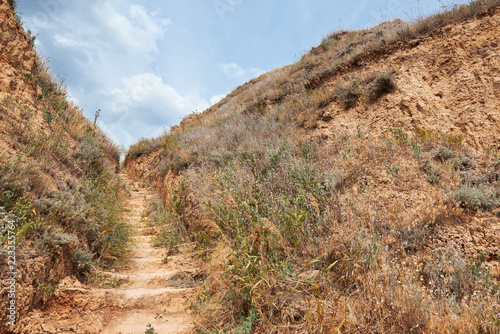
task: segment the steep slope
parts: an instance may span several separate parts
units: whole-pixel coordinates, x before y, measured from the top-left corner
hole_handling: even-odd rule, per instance
[[[102,132],[99,128],[84,117],[81,110],[68,100],[64,88],[54,77],[47,64],[41,60],[33,48],[34,38],[25,33],[14,10],[15,1],[0,0],[0,233],[1,253],[0,332],[26,333],[25,327],[32,309],[40,309],[53,298],[53,289],[61,279],[69,275],[76,275],[83,280],[95,266],[110,266],[124,260],[127,255],[128,229],[120,220],[122,185],[115,173],[119,158],[117,147]]]
[[[388,52],[369,52],[351,66],[318,83],[315,88],[324,88],[328,94],[334,94],[337,81],[352,82],[356,80],[356,74],[363,76],[372,73],[383,73],[391,70],[395,72],[395,79],[398,84],[397,91],[368,108],[361,104],[346,111],[338,104],[333,104],[322,110],[326,122],[319,122],[318,127],[326,129],[328,124],[351,129],[357,125],[374,130],[384,126],[402,127],[413,132],[420,128],[450,133],[463,133],[468,145],[479,148],[488,145],[500,147],[500,123],[499,116],[500,102],[498,98],[500,94],[499,60],[498,19],[497,15],[479,17],[462,24],[448,26],[435,31],[430,35],[413,42],[403,48]]]
[[[409,25],[397,19],[367,30],[333,33],[297,63],[265,74],[238,88],[218,104],[199,115],[190,115],[163,137],[142,140],[130,148],[125,164],[129,175],[148,181],[163,197],[174,221],[181,221],[204,258],[210,261],[206,269],[210,274],[192,308],[200,316],[200,329],[226,332],[293,333],[373,332],[416,333],[498,333],[500,329],[500,166],[499,49],[498,40],[500,13],[498,1],[476,1],[456,7]]]

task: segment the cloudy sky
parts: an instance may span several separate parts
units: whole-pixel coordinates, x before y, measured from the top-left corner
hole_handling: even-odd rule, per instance
[[[348,1],[326,0],[85,0],[17,0],[25,27],[38,35],[36,42],[37,49],[50,63],[55,73],[64,80],[70,95],[85,112],[88,117],[93,119],[95,110],[101,109],[99,124],[118,144],[128,146],[142,137],[156,136],[172,125],[178,124],[182,117],[194,111],[201,112],[238,86],[262,73],[295,62],[310,48],[320,43],[324,36],[338,29],[364,28],[396,17],[408,20],[440,9],[443,1],[435,0],[410,1],[404,0],[354,0]]]

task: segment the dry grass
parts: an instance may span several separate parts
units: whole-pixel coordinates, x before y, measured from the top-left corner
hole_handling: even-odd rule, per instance
[[[338,33],[330,36],[297,63],[262,76],[239,88],[204,114],[191,117],[160,140],[162,149],[152,140],[146,146],[155,150],[159,158],[152,167],[161,178],[170,170],[186,180],[191,197],[196,199],[205,217],[216,224],[217,233],[192,236],[201,250],[222,244],[229,252],[227,259],[219,259],[217,253],[203,252],[209,261],[225,261],[224,269],[210,274],[192,308],[200,316],[200,333],[358,333],[362,332],[383,333],[494,333],[500,330],[500,291],[498,283],[489,273],[486,260],[473,244],[457,245],[443,231],[458,229],[478,215],[488,215],[498,202],[498,156],[473,154],[463,143],[465,136],[421,129],[410,135],[400,128],[370,132],[364,128],[337,129],[327,141],[313,141],[301,128],[313,128],[315,120],[324,116],[321,111],[331,103],[340,102],[348,107],[357,103],[370,103],[395,89],[388,67],[363,79],[354,75],[340,84],[334,95],[321,87],[324,75],[335,71],[365,52],[385,48],[404,39],[408,26],[418,37],[445,23],[463,19],[498,4],[494,1],[474,1],[467,7],[458,7],[410,26],[400,21],[383,24],[370,30]],[[483,196],[469,189],[491,189]]]
[[[103,132],[84,117],[81,110],[69,102],[64,86],[54,76],[47,63],[41,61],[33,74],[23,74],[26,79],[41,88],[42,94],[36,98],[36,106],[29,106],[20,101],[6,97],[0,107],[8,111],[2,125],[11,134],[9,143],[14,157],[0,156],[0,179],[2,179],[0,207],[16,215],[19,241],[25,240],[26,247],[34,243],[55,252],[60,252],[61,248],[54,234],[63,233],[75,236],[72,243],[78,243],[80,248],[94,255],[93,265],[110,266],[127,259],[129,231],[121,220],[123,185],[115,173],[119,158],[118,148]],[[82,272],[76,267],[76,273],[81,277]]]
[[[213,119],[202,125],[176,132],[176,150],[189,150],[188,176],[192,191],[221,231],[222,239],[231,250],[224,272],[212,273],[194,309],[204,316],[203,327],[231,332],[252,328],[257,332],[348,332],[442,332],[446,324],[460,332],[494,332],[496,327],[490,320],[499,310],[494,303],[499,301],[498,286],[488,275],[484,264],[459,253],[453,243],[434,250],[430,237],[439,225],[466,218],[471,213],[452,202],[453,210],[448,209],[448,187],[459,189],[462,183],[456,176],[451,159],[438,159],[432,170],[440,175],[439,181],[428,183],[429,171],[421,166],[421,161],[430,161],[441,151],[454,149],[457,154],[467,153],[466,149],[444,141],[441,136],[411,136],[400,129],[392,129],[375,137],[362,129],[354,129],[350,132],[340,131],[327,146],[301,141],[293,124],[275,121],[287,106],[276,105],[262,116],[244,113]],[[411,195],[401,200],[391,200],[376,194],[394,194],[394,189]],[[491,160],[484,160],[488,167],[483,172],[496,168]],[[418,196],[423,191],[430,195],[424,199]],[[374,180],[387,179],[385,186]],[[421,147],[419,156],[415,155],[415,147]],[[487,295],[491,303],[484,303]]]

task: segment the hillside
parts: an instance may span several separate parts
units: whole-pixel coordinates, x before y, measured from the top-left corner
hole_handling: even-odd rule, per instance
[[[121,222],[123,189],[123,183],[114,172],[119,162],[119,153],[116,146],[98,127],[83,116],[82,111],[69,100],[62,84],[55,78],[48,65],[34,50],[34,37],[25,32],[15,11],[15,1],[0,0],[0,203],[1,241],[0,265],[2,284],[0,296],[0,333],[35,333],[31,318],[33,313],[41,309],[54,298],[53,292],[59,281],[73,274],[83,281],[97,268],[108,268],[126,260],[129,235],[128,228]]]
[[[412,24],[397,20],[364,30],[333,32],[296,63],[265,74],[236,89],[223,100],[201,114],[193,114],[159,138],[143,139],[131,147],[124,163],[129,176],[149,182],[163,198],[171,225],[161,233],[168,255],[181,244],[194,242],[198,257],[206,262],[203,270],[207,276],[191,306],[202,333],[360,333],[500,333],[500,179],[500,85],[499,56],[500,10],[498,1],[474,1],[467,5],[457,6]]]

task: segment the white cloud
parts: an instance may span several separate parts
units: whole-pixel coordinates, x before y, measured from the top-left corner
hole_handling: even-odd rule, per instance
[[[67,13],[60,20],[60,27],[54,35],[54,45],[64,50],[80,54],[87,53],[87,58],[96,61],[91,64],[101,76],[105,68],[107,73],[110,69],[116,70],[115,65],[122,63],[130,65],[131,69],[140,65],[145,66],[152,62],[152,53],[158,53],[158,41],[163,39],[168,28],[172,23],[170,19],[160,17],[155,13],[148,12],[143,6],[135,5],[128,7],[115,3],[106,2],[98,5],[94,4],[87,7],[79,8]],[[78,15],[84,15],[89,19],[82,21]],[[89,12],[79,14],[79,10]]]
[[[160,2],[152,1],[111,0],[67,1],[52,12],[46,12],[43,7],[44,2],[62,2],[62,0],[46,0],[26,4],[26,17],[33,32],[41,34],[36,44],[45,56],[51,56],[54,72],[67,79],[68,93],[77,99],[87,116],[93,119],[95,110],[102,109],[99,121],[112,138],[127,146],[142,136],[150,137],[161,133],[163,128],[179,123],[180,118],[194,111],[201,111],[221,100],[226,94],[217,94],[230,90],[232,85],[240,84],[263,72],[255,68],[248,68],[216,58],[217,44],[212,32],[204,28],[210,17],[205,10],[208,5],[200,5],[195,8],[184,2]],[[34,19],[43,14],[46,21],[40,22]],[[191,14],[196,10],[198,15],[183,17],[184,13]],[[176,18],[174,24],[168,17]]]
[[[144,73],[123,79],[124,89],[114,89],[112,93],[115,97],[118,105],[132,108],[140,106],[158,109],[158,106],[167,112],[174,112],[181,115],[187,114],[195,110],[201,111],[208,107],[208,103],[204,100],[196,96],[182,96],[171,86],[163,82],[163,79],[151,73]]]
[[[211,97],[210,102],[211,105],[214,105],[223,99],[229,94],[227,93],[223,94],[217,95]]]
[[[114,89],[110,97],[111,102],[105,107],[115,116],[110,115],[108,118],[118,120],[121,128],[110,125],[108,128],[113,136],[115,135],[124,138],[125,144],[130,144],[129,139],[132,133],[136,139],[138,135],[148,137],[159,134],[164,127],[170,124],[175,124],[179,122],[180,118],[195,111],[202,111],[209,107],[209,103],[205,100],[195,95],[190,95],[184,96],[180,94],[171,86],[163,81],[163,79],[151,73],[143,73],[122,79],[123,87]]]
[[[99,29],[98,34],[102,31],[106,32],[106,41],[110,42],[114,45],[125,47],[130,51],[134,50],[143,53],[148,53],[154,51],[158,51],[156,44],[157,40],[163,38],[167,26],[172,23],[170,19],[162,19],[153,14],[148,13],[144,7],[137,5],[132,5],[129,9],[129,17],[118,12],[116,8],[109,3],[105,4],[94,9],[94,14],[99,23],[104,29]]]
[[[239,65],[235,63],[224,63],[219,65],[220,69],[221,68],[225,75],[231,78],[255,77],[256,77],[266,72],[262,70],[257,68],[244,69]]]
[[[54,38],[55,40],[55,44],[64,47],[72,47],[87,48],[91,47],[91,44],[80,40],[76,40],[68,36],[64,36],[60,34],[56,34]]]
[[[243,77],[246,73],[246,71],[241,67],[237,64],[233,63],[230,63],[226,64],[221,64],[220,67],[223,71],[226,76],[231,77]]]

